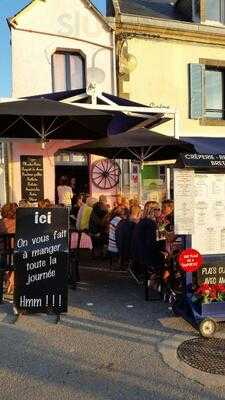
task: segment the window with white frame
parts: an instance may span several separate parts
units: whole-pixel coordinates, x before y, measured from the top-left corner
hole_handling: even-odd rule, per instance
[[[224,103],[225,93],[225,61],[224,63],[224,67],[219,66],[217,68],[215,60],[213,61],[211,66],[209,60],[209,65],[205,64],[190,64],[189,69],[190,75],[189,73],[190,110],[190,118],[196,119],[200,118],[213,119],[225,119],[225,107]],[[222,63],[218,61],[218,65]]]
[[[77,52],[72,53],[60,51],[53,54],[52,59],[52,67],[53,89],[54,92],[65,91],[70,90],[81,89],[85,88],[85,61],[81,54]]]

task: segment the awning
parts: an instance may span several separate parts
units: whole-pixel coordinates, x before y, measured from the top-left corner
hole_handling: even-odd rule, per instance
[[[199,154],[225,154],[225,138],[217,137],[218,138],[204,137],[183,137],[183,135],[180,139],[184,140],[186,142],[193,144],[196,150]]]
[[[139,103],[106,93],[102,92],[96,94],[94,104],[93,102],[93,98],[88,89],[80,89],[78,90],[74,90],[61,92],[40,94],[28,98],[44,98],[50,100],[58,101],[69,104],[79,105],[84,108],[100,111],[107,112],[114,115],[114,117],[109,124],[108,129],[108,135],[112,135],[124,132],[135,127],[145,127],[151,129],[174,118],[174,110],[160,108],[156,109]]]

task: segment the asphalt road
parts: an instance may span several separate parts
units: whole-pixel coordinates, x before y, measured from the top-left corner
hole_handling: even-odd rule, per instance
[[[149,400],[153,399],[168,400],[189,399],[213,400],[225,398],[225,388],[208,389],[184,377],[165,365],[157,348],[162,341],[178,333],[195,334],[193,328],[179,318],[171,317],[165,304],[158,302],[146,303],[143,299],[143,290],[139,288],[123,274],[82,270],[81,276],[82,281],[76,291],[70,292],[70,305],[68,313],[57,326],[43,316],[21,316],[15,324],[7,324],[8,317],[4,316],[5,306],[1,306],[0,341],[0,400],[7,400],[68,400],[72,399],[91,400]]]

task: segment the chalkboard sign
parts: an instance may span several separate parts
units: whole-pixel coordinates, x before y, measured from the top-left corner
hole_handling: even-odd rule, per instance
[[[17,209],[16,222],[15,253],[14,266],[15,264],[15,280],[14,303],[18,311],[23,310],[28,310],[32,312],[47,312],[51,310],[58,313],[67,311],[67,279],[68,259],[68,213],[67,209],[61,208],[48,209],[30,208],[21,208]]]
[[[209,263],[205,264],[198,270],[197,275],[198,285],[205,284],[213,284],[211,285],[218,284],[225,284],[225,264],[215,263]]]
[[[43,156],[28,156],[24,155],[20,157],[21,167],[21,184],[22,198],[27,200],[31,203],[35,203],[39,200],[44,198],[44,194],[43,171]]]

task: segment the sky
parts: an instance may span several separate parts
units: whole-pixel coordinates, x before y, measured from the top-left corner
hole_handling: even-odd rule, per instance
[[[9,97],[11,94],[11,61],[10,38],[10,32],[7,23],[6,18],[14,15],[22,8],[31,2],[31,0],[0,0],[0,97]],[[93,3],[98,7],[101,12],[105,13],[105,0],[92,0]]]

